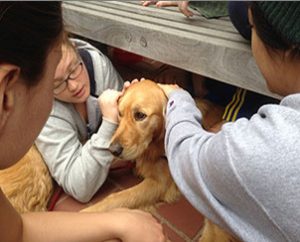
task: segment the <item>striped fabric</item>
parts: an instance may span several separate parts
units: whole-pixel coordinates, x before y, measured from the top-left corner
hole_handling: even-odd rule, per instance
[[[247,90],[241,88],[237,88],[235,93],[231,101],[226,107],[222,118],[224,118],[222,119],[228,122],[236,120],[239,112],[245,101],[245,97],[247,92]]]

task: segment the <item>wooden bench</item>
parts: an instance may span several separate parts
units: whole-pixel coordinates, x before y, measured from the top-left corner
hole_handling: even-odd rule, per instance
[[[216,79],[221,81],[266,95],[279,98],[267,90],[265,82],[256,65],[252,55],[249,42],[245,41],[235,29],[228,18],[213,19],[209,20],[199,15],[189,18],[180,13],[177,8],[166,8],[160,9],[153,6],[149,7],[145,7],[141,6],[140,1],[131,2],[117,1],[68,1],[63,3],[64,17],[68,30],[78,35],[115,47],[153,59],[195,73]]]

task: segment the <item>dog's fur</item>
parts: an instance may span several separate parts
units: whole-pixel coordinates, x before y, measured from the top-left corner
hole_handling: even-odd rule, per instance
[[[135,186],[130,188],[110,195],[98,203],[83,210],[83,212],[106,211],[113,208],[123,207],[132,208],[146,208],[156,204],[161,201],[169,203],[175,202],[181,195],[170,174],[164,148],[164,136],[165,132],[164,119],[164,112],[167,99],[163,92],[156,83],[149,80],[145,80],[131,85],[120,100],[119,104],[120,120],[119,126],[112,139],[110,147],[111,152],[120,159],[131,160],[136,160],[136,171],[138,175],[144,178],[142,182]],[[223,109],[214,105],[207,101],[203,100],[197,100],[197,105],[201,110],[203,114],[203,126],[207,129],[211,128],[220,121],[223,113]],[[204,242],[212,241],[216,242],[235,241],[234,237],[219,228],[207,219],[200,242]]]
[[[46,165],[43,160],[43,159],[35,146],[32,146],[31,148],[21,160],[14,165],[4,170],[0,170],[0,186],[6,196],[10,201],[17,211],[21,213],[32,211],[45,211],[47,208],[47,204],[51,196],[53,189],[53,185],[52,180]]]

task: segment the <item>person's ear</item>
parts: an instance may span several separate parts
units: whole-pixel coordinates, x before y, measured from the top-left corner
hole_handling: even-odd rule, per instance
[[[20,69],[18,66],[10,64],[0,64],[0,131],[2,130],[6,123],[14,107],[15,101],[15,84],[18,79],[19,79],[20,75]]]

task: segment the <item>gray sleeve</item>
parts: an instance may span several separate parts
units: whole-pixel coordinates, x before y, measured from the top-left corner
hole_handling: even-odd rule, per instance
[[[280,214],[275,208],[285,202],[279,203],[278,191],[285,195],[281,197],[291,197],[284,185],[284,178],[280,183],[278,179],[282,174],[284,164],[280,164],[276,158],[281,154],[282,146],[278,146],[278,142],[269,142],[275,139],[280,140],[286,126],[282,119],[276,119],[272,117],[281,111],[276,109],[269,115],[267,111],[274,107],[261,108],[259,112],[264,112],[268,118],[256,114],[249,120],[243,118],[233,123],[225,124],[217,134],[204,131],[200,124],[202,116],[190,95],[186,91],[179,90],[171,93],[167,106],[165,147],[172,176],[181,191],[190,202],[196,208],[211,220],[222,227],[232,231],[246,241],[285,241],[282,231],[274,222],[275,217]],[[287,149],[292,144],[285,140]],[[287,157],[282,162],[287,163]],[[278,134],[273,133],[278,130]],[[290,158],[293,163],[294,158]],[[280,124],[282,128],[278,129]]]
[[[215,198],[207,186],[201,171],[200,160],[202,164],[207,159],[205,154],[207,150],[208,141],[212,134],[205,131],[200,125],[202,117],[201,113],[196,107],[192,98],[186,91],[180,90],[171,93],[168,103],[166,117],[166,133],[165,140],[166,154],[168,158],[171,173],[176,183],[181,191],[196,208],[207,216],[208,215],[211,220],[215,221],[219,220],[217,213],[210,204]]]
[[[88,202],[106,179],[113,157],[108,150],[109,142],[113,134],[116,129],[116,125],[104,120],[103,121],[97,133],[96,133],[83,145],[79,142],[78,132],[74,124],[68,119],[68,115],[64,114],[64,117],[50,116],[45,126],[36,141],[36,144],[44,159],[49,169],[51,174],[58,184],[63,187],[64,191],[72,196],[76,199],[82,202]]]

